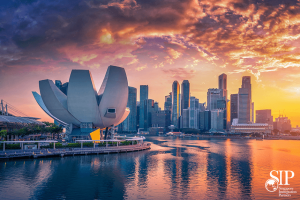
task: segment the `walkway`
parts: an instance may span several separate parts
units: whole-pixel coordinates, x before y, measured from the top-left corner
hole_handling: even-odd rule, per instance
[[[142,144],[121,146],[115,147],[117,146],[107,147],[85,148],[69,148],[53,149],[21,150],[8,150],[0,152],[0,160],[6,159],[25,158],[31,158],[50,157],[57,156],[61,157],[68,156],[82,155],[99,154],[120,153],[124,153],[136,151],[140,151],[150,149],[150,143],[144,143]]]

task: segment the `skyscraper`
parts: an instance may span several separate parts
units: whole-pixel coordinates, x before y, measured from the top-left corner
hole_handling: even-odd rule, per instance
[[[222,73],[219,77],[219,89],[222,89],[223,91],[223,97],[226,97],[224,98],[227,102],[227,75],[223,73],[223,75]]]
[[[123,126],[122,125],[123,131],[130,132],[135,132],[136,130],[136,122],[137,108],[136,104],[137,96],[137,89],[133,87],[128,87],[128,98],[127,107],[129,107],[130,111],[130,112],[127,118],[122,122]]]
[[[198,107],[199,107],[199,99],[196,98],[191,96],[190,99],[189,116],[189,128],[191,128],[198,129],[199,127],[199,122],[198,117],[199,119],[199,113],[200,111]]]
[[[176,127],[178,127],[178,123],[179,115],[180,111],[179,110],[180,106],[179,108],[179,101],[180,103],[179,99],[180,87],[178,81],[174,81],[172,85],[172,102],[173,100],[172,105],[172,124]]]
[[[251,90],[251,77],[249,76],[244,76],[242,79],[242,88],[239,88],[238,101],[238,123],[240,124],[247,123],[251,123],[253,118],[252,116],[253,112],[252,114],[253,107],[252,109],[253,103],[252,105]]]
[[[212,88],[214,89],[208,89],[207,96],[207,109],[210,110],[218,109],[218,105],[217,102],[218,100],[222,100],[223,98],[223,89],[216,89]]]
[[[136,103],[137,101],[137,89],[133,87],[129,87],[128,103],[127,104],[130,109],[130,113],[128,117],[127,117],[129,120],[129,131],[135,132],[136,130],[136,123],[137,107]]]
[[[68,92],[68,86],[69,82],[64,83],[61,87],[61,90],[66,96]]]
[[[155,101],[154,105],[154,109],[155,111],[159,111],[160,109],[157,101],[156,103]]]
[[[190,84],[188,80],[184,80],[181,85],[181,114],[183,109],[186,109],[190,107]]]
[[[238,118],[238,94],[231,94],[230,97],[230,102],[231,112],[230,117],[231,115],[230,122],[232,124],[233,119]]]
[[[164,110],[170,110],[171,112],[172,108],[172,94],[170,91],[170,94],[166,96],[165,97]]]
[[[248,88],[239,88],[238,101],[238,123],[241,124],[246,124],[250,122],[251,117],[250,110],[250,100],[249,95]]]
[[[55,80],[55,84],[61,91],[62,83],[60,80]]]
[[[211,131],[223,131],[224,129],[224,110],[216,109],[211,111]]]
[[[148,130],[152,125],[152,113],[156,112],[155,111],[154,104],[154,100],[150,99],[146,99],[148,100],[144,100],[144,131],[148,131]]]
[[[140,85],[140,113],[139,124],[139,128],[145,128],[144,123],[144,117],[145,113],[144,106],[145,105],[144,101],[148,99],[148,85]]]
[[[156,111],[152,113],[152,127],[162,127],[165,133],[169,131],[168,127],[171,125],[171,111],[169,110],[163,110],[161,111]]]

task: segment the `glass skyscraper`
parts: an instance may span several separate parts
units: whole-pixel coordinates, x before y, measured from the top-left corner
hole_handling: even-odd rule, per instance
[[[172,85],[172,98],[173,102],[172,103],[172,124],[176,127],[178,127],[178,123],[179,115],[180,112],[179,109],[180,108],[179,103],[180,101],[179,100],[180,86],[178,82],[179,81],[174,81]]]
[[[140,115],[139,122],[139,128],[143,128],[143,129],[145,128],[144,123],[144,115],[145,111],[144,106],[145,105],[144,101],[148,99],[148,85],[140,85],[140,113],[139,117]]]
[[[238,118],[238,94],[231,94],[230,97],[230,118],[231,116],[230,123],[232,124],[233,119]]]
[[[181,85],[181,114],[183,109],[188,109],[190,106],[190,84],[188,80],[184,80]]]
[[[122,123],[122,127],[123,131],[130,132],[136,132],[136,123],[137,107],[137,103],[136,105],[137,99],[137,89],[133,87],[128,87],[128,98],[127,107],[131,108],[130,109],[130,112],[128,116]]]
[[[222,89],[223,91],[223,97],[226,97],[224,98],[227,102],[227,75],[223,73],[223,75],[222,73],[219,77],[219,89]]]
[[[164,110],[168,110],[171,111],[172,109],[172,93],[168,94],[170,95],[165,96]]]
[[[242,79],[242,86],[243,87],[239,88],[238,101],[238,123],[240,124],[244,124],[252,122],[253,117],[252,116],[252,109],[253,103],[252,105],[251,90],[251,77],[249,76],[243,76]]]

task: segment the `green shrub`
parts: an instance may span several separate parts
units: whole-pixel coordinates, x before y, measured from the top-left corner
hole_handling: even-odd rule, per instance
[[[20,144],[5,144],[5,149],[21,149]],[[3,149],[3,143],[1,143],[0,148],[1,149]]]

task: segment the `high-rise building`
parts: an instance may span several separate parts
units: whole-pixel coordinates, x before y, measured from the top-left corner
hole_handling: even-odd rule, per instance
[[[205,111],[206,108],[205,107],[206,103],[199,103],[199,107],[200,111]]]
[[[223,89],[218,89],[212,88],[214,89],[208,89],[207,96],[207,109],[210,110],[218,109],[218,106],[217,101],[220,100],[225,100],[223,96]]]
[[[165,97],[164,110],[170,110],[171,112],[172,108],[172,94],[170,91],[170,94],[166,96]]]
[[[181,120],[181,124],[180,128],[189,128],[189,109],[183,109],[182,111]]]
[[[209,131],[224,131],[224,110],[218,109],[216,109],[211,111],[211,130]]]
[[[199,114],[199,128],[202,132],[203,131],[205,130],[205,111],[200,111]]]
[[[146,99],[148,100],[144,100],[144,131],[148,131],[148,128],[152,126],[152,113],[155,112],[154,105],[154,100],[150,99]]]
[[[232,125],[233,119],[238,118],[238,94],[231,94],[230,97],[230,122]]]
[[[249,76],[243,76],[242,79],[242,86],[243,87],[239,88],[238,101],[238,123],[245,124],[254,122],[253,121],[253,108],[254,104],[252,104],[251,85],[251,77]]]
[[[242,79],[242,86],[239,90],[239,98],[238,117],[238,123],[252,123],[253,121],[253,109],[254,104],[252,102],[251,80],[251,77],[249,76],[243,76]]]
[[[70,82],[68,82],[64,83],[61,87],[61,91],[66,95],[67,95],[68,89],[68,83]]]
[[[140,103],[141,102],[137,101],[137,109],[136,122],[137,126],[136,124],[136,130],[138,131],[139,130],[139,126],[140,112]]]
[[[227,99],[227,75],[223,73],[223,75],[222,73],[219,77],[219,89],[222,89],[223,91],[223,96],[226,101]]]
[[[143,129],[145,128],[144,123],[145,119],[144,118],[145,108],[144,110],[145,100],[149,99],[148,98],[148,85],[140,85],[140,113],[139,124],[139,128]]]
[[[203,130],[208,131],[211,129],[211,111],[209,110],[205,110],[205,116],[204,123],[205,129]]]
[[[152,127],[158,127],[163,128],[164,132],[165,133],[169,131],[169,128],[168,128],[171,124],[171,111],[169,110],[161,110],[163,111],[158,111],[152,112]]]
[[[182,113],[183,108],[184,109],[188,109],[190,106],[190,84],[188,80],[184,80],[181,85],[181,109],[180,109]]]
[[[129,107],[130,111],[129,115],[128,116],[118,127],[120,127],[121,130],[125,132],[136,132],[136,124],[137,108],[136,104],[137,100],[137,89],[129,86],[128,89],[128,96],[127,107]]]
[[[62,82],[59,80],[55,80],[55,84],[61,91],[62,86]]]
[[[251,120],[250,107],[251,106],[250,101],[248,88],[239,88],[238,101],[238,123],[241,124],[245,124],[250,123]]]
[[[156,103],[155,101],[154,105],[154,109],[155,111],[159,111],[160,109],[157,101]]]
[[[199,119],[198,121],[199,112],[200,112],[198,108],[199,106],[199,99],[196,98],[191,96],[190,99],[190,106],[188,110],[189,110],[189,128],[191,128],[198,129],[199,127]]]
[[[271,109],[266,109],[264,110],[256,110],[256,123],[266,123],[272,126],[273,126],[273,116],[271,114]]]
[[[175,125],[173,126],[178,127],[178,121],[180,114],[180,105],[179,107],[180,99],[179,100],[180,87],[178,81],[174,81],[172,85],[172,102],[173,100],[172,105],[172,125]]]

